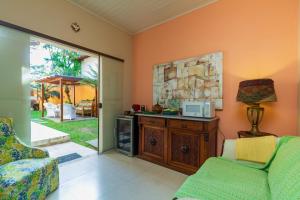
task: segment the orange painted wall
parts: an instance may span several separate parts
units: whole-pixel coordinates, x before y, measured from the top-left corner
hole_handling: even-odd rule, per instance
[[[261,127],[262,131],[275,133],[279,135],[296,134],[297,124],[297,85],[298,81],[297,64],[297,42],[298,0],[220,0],[215,3],[138,34],[134,36],[133,56],[134,60],[133,93],[133,103],[145,104],[150,108],[152,104],[152,65],[160,63],[190,57],[217,51],[223,51],[224,55],[223,77],[224,99],[224,110],[216,113],[220,118],[220,131],[228,138],[235,138],[237,130],[246,130],[250,127],[245,114],[246,106],[235,101],[239,82],[246,79],[270,77],[275,81],[275,87],[279,102],[263,105],[265,109],[265,115]]]
[[[96,95],[95,94],[95,90],[93,87],[86,85],[78,85],[80,86],[76,86],[75,93],[75,104],[77,104],[82,100],[92,100],[94,99]],[[50,97],[48,101],[55,104],[60,104],[60,99],[55,97]],[[73,88],[73,87],[74,86],[70,86],[70,91],[71,89],[70,96],[73,104],[74,95]],[[68,101],[67,100],[67,96],[64,91],[64,102]],[[61,90],[58,87],[52,90],[58,91]],[[36,90],[33,90],[33,96],[36,96]]]
[[[75,93],[75,104],[77,104],[82,100],[93,100],[95,97],[95,89],[89,86],[85,85],[78,85],[80,86],[76,86]],[[51,98],[50,97],[49,102],[56,104],[58,104],[60,103],[60,99],[58,98]],[[70,95],[72,103],[74,98],[73,86],[70,86]],[[68,101],[67,96],[64,91],[64,102]],[[59,91],[59,89],[55,89],[58,91]]]

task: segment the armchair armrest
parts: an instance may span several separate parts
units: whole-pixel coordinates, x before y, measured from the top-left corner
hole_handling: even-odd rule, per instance
[[[49,157],[49,155],[48,151],[43,150],[38,148],[31,147],[27,145],[22,142],[15,136],[18,143],[19,143],[20,147],[22,150],[22,159],[39,158],[45,158]]]
[[[30,148],[30,152],[29,157],[32,158],[45,158],[49,157],[49,155],[48,151],[43,150],[38,148],[32,148],[28,147]]]

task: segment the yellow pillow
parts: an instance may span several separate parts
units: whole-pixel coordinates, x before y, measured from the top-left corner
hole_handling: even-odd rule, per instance
[[[236,158],[239,160],[254,161],[252,162],[266,163],[270,158],[275,149],[276,145],[276,137],[272,136],[263,136],[265,137],[244,138],[237,139],[236,144]]]

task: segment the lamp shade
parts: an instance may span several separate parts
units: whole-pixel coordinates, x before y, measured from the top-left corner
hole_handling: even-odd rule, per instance
[[[247,80],[240,82],[239,87],[238,93],[236,99],[238,101],[248,104],[255,104],[265,102],[273,102],[277,101],[277,97],[276,96],[274,87],[274,83],[272,79],[255,79],[253,80]]]

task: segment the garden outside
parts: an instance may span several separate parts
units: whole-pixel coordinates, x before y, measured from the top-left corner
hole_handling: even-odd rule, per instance
[[[94,140],[98,138],[98,119],[88,119],[80,121],[67,121],[59,123],[53,121],[48,119],[42,118],[42,116],[41,111],[31,111],[31,119],[32,121],[40,124],[66,133],[69,134],[70,138],[71,141],[84,146],[92,149],[97,150],[96,147],[95,147],[88,143],[88,141]]]

